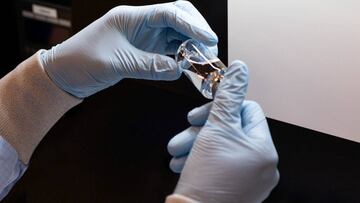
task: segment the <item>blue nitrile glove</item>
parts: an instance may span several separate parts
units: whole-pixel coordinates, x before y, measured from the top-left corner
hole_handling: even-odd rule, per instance
[[[188,115],[188,120],[192,126],[176,136],[169,142],[168,150],[174,157],[169,166],[176,172],[182,171],[180,179],[175,190],[175,194],[180,194],[200,202],[214,203],[247,202],[245,203],[260,202],[266,198],[278,182],[279,176],[277,168],[278,156],[269,131],[266,119],[259,105],[252,101],[243,101],[246,95],[248,71],[246,65],[236,60],[229,68],[219,86],[213,102],[194,109]]]
[[[48,75],[60,88],[77,97],[82,98],[89,96],[118,82],[123,78],[132,78],[158,80],[176,80],[181,74],[174,59],[165,55],[174,55],[181,42],[189,38],[198,40],[209,46],[216,46],[218,40],[216,35],[211,29],[203,17],[189,1],[177,1],[176,2],[144,6],[119,6],[111,10],[106,14],[69,39],[47,51],[42,52],[41,59],[44,68]]]

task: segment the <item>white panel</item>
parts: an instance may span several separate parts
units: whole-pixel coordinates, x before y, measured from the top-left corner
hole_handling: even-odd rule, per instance
[[[250,73],[250,81],[248,93],[248,99],[259,101],[268,117],[348,139],[360,142],[360,1],[355,0],[228,0],[229,18],[229,62],[237,58],[248,64]]]

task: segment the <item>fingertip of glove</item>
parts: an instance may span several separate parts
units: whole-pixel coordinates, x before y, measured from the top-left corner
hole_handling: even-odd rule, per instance
[[[248,81],[248,68],[246,64],[242,61],[238,60],[236,60],[232,62],[225,74],[225,77],[228,78],[229,82],[234,85],[235,84],[237,84],[236,80],[237,81],[241,81],[242,82],[238,84],[245,84],[247,85]]]
[[[218,39],[217,35],[213,32],[212,31],[210,32],[205,31],[201,34],[204,35],[203,39],[200,41],[207,46],[216,46],[218,43]]]
[[[182,171],[180,170],[179,170],[178,166],[173,163],[173,159],[172,159],[169,164],[169,168],[170,168],[172,172],[176,173],[180,173]]]
[[[194,109],[189,112],[188,111],[187,118],[187,119],[190,124],[193,120],[194,112],[196,109],[197,108]]]
[[[216,45],[218,42],[218,38],[216,34],[211,29],[205,20],[193,4],[189,1],[175,1],[173,5],[183,10],[187,11],[189,15],[194,16],[193,20],[198,20],[203,21],[202,23],[203,27],[195,27],[199,29],[195,32],[195,38],[205,44],[205,45],[212,46]],[[200,16],[200,18],[196,17]]]
[[[168,153],[173,156],[175,156],[177,153],[177,144],[175,139],[173,138],[168,142],[167,149]]]
[[[248,69],[247,64],[240,60],[234,60],[229,67],[230,69],[230,67],[233,68],[235,67],[244,71],[247,71]]]
[[[190,124],[194,126],[202,126],[204,123],[204,121],[200,107],[198,107],[194,109],[187,114],[187,119]]]
[[[237,60],[233,62],[228,68],[223,79],[220,83],[219,87],[217,91],[214,99],[214,103],[216,108],[216,111],[220,111],[230,119],[238,119],[239,113],[243,102],[246,96],[248,84],[248,72],[247,65],[241,61]]]
[[[212,46],[213,46],[217,45],[218,41],[218,39],[217,35],[213,32],[208,34],[210,34],[210,36],[208,42],[209,40],[209,45]]]
[[[176,158],[172,158],[169,164],[170,169],[175,173],[181,173],[182,170],[185,164],[186,160],[187,157],[185,155],[184,157]]]

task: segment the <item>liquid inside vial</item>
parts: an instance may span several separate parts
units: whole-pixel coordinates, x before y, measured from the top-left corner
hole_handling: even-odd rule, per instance
[[[179,65],[183,70],[184,74],[188,77],[197,89],[201,92],[203,96],[209,99],[213,99],[213,95],[214,96],[219,84],[221,79],[222,79],[227,68],[217,57],[206,57],[204,54],[200,52],[199,48],[196,48],[195,45],[190,45],[195,48],[193,51],[186,49],[185,45],[181,45],[176,56],[176,59]]]
[[[217,89],[218,85],[224,74],[225,66],[220,60],[216,60],[218,61],[213,61],[210,63],[205,62],[201,63],[191,63],[191,65],[188,69],[184,69],[183,71],[192,82],[195,86],[203,95],[204,96],[209,99],[213,99],[213,95],[214,95]]]

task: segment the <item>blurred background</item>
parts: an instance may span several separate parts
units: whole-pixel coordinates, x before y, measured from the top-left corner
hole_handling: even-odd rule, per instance
[[[153,82],[141,80],[123,80],[118,84],[87,99],[81,104],[70,111],[54,126],[36,149],[27,172],[3,202],[138,202],[163,202],[166,196],[172,192],[179,176],[171,172],[168,166],[171,157],[167,154],[166,146],[171,137],[188,127],[186,116],[188,111],[209,101],[201,96],[186,77],[182,76],[179,80],[171,82]],[[268,119],[274,142],[280,157],[279,168],[281,176],[279,184],[265,202],[360,202],[358,195],[360,191],[360,144],[274,120]],[[102,15],[116,5],[142,5],[159,3],[168,1],[144,0],[133,1],[125,0],[50,0],[46,1],[14,0],[3,2],[2,22],[3,28],[3,52],[0,69],[1,77],[16,67],[16,65],[41,48],[49,48],[66,39]],[[228,56],[227,41],[227,1],[210,2],[205,0],[190,1],[199,9],[219,37],[219,58],[226,63]]]

